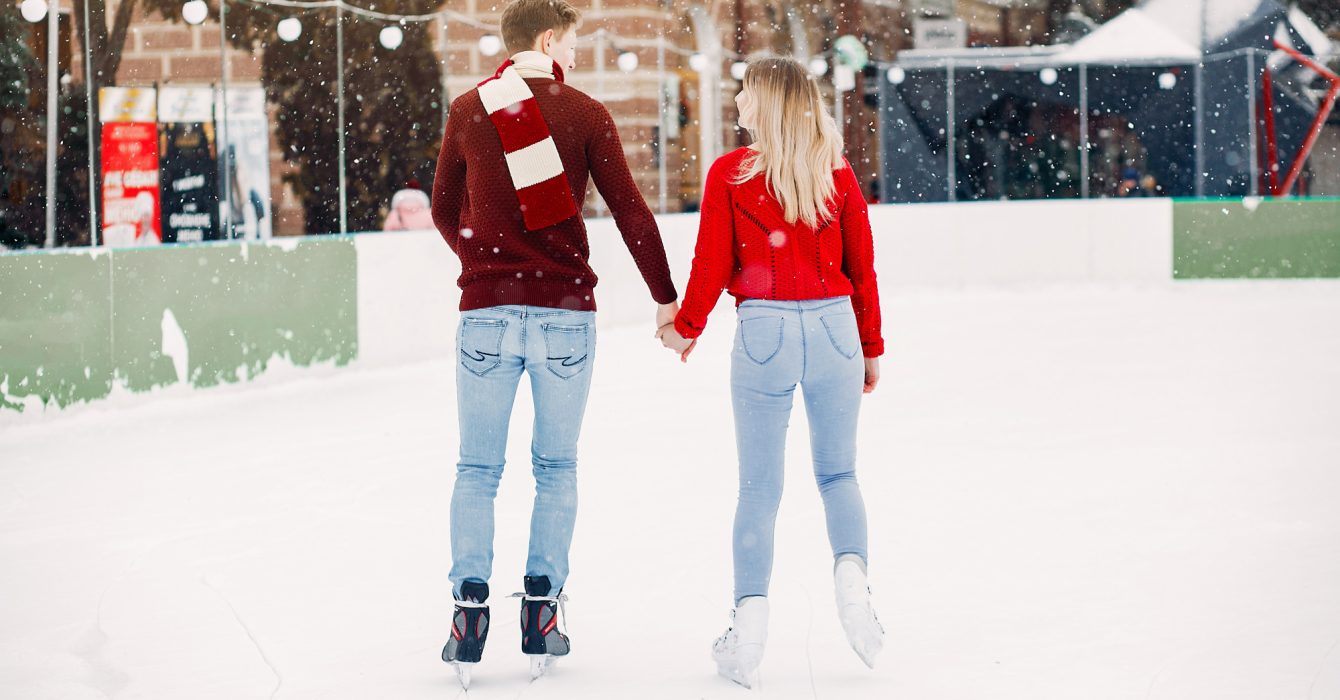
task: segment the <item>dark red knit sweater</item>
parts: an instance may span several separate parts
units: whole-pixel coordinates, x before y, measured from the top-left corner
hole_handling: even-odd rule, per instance
[[[589,244],[581,214],[536,232],[525,229],[519,200],[508,172],[501,140],[477,93],[473,88],[452,102],[433,187],[432,212],[437,229],[462,262],[460,310],[512,304],[595,311],[593,291],[598,279],[588,264]],[[629,171],[618,132],[607,109],[587,95],[552,78],[527,78],[562,160],[578,211],[583,207],[589,175],[605,199],[618,228],[656,302],[669,303],[677,299],[658,228]]]
[[[738,304],[747,299],[806,300],[851,295],[865,357],[878,357],[884,353],[878,292],[873,262],[873,239],[863,194],[850,164],[834,173],[837,194],[831,206],[835,216],[815,230],[802,223],[787,224],[781,204],[767,189],[764,174],[736,186],[732,181],[749,149],[742,148],[720,157],[710,169],[704,190],[699,234],[690,278],[675,329],[686,338],[699,337],[724,288],[731,293]]]

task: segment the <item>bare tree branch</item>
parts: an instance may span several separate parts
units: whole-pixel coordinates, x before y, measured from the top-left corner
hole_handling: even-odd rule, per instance
[[[121,0],[117,8],[113,28],[107,42],[108,50],[105,58],[104,69],[106,75],[110,75],[114,81],[122,58],[127,32],[138,0]],[[100,4],[105,0],[97,0]]]

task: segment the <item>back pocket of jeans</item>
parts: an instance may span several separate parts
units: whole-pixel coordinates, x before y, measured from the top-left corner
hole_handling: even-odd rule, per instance
[[[765,364],[775,356],[781,348],[784,319],[779,316],[764,316],[744,319],[740,321],[740,340],[745,353],[750,359],[759,364]]]
[[[854,358],[861,348],[859,331],[854,314],[848,313],[840,313],[820,317],[833,346],[840,354],[848,359]]]
[[[570,325],[547,323],[542,326],[546,345],[547,355],[546,363],[549,370],[563,379],[571,378],[581,372],[589,363],[589,328],[588,324]]]
[[[483,375],[501,364],[501,345],[506,327],[506,320],[496,319],[463,318],[460,325],[459,344],[461,366],[478,375]]]

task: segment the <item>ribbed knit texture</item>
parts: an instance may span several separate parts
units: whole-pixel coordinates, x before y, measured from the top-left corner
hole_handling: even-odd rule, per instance
[[[519,199],[509,173],[501,140],[477,93],[471,89],[452,103],[437,167],[432,200],[433,219],[440,233],[462,262],[460,310],[515,304],[594,311],[597,277],[589,265],[589,244],[583,218],[579,215],[535,231],[525,230]],[[606,107],[570,86],[548,78],[525,78],[549,127],[579,212],[585,199],[588,181],[593,181],[604,199],[625,242],[656,303],[670,303],[677,298],[657,224],[630,174],[615,124]]]
[[[767,189],[763,173],[740,185],[732,184],[748,149],[740,148],[719,158],[709,170],[701,212],[700,227],[690,279],[674,327],[684,338],[696,338],[701,334],[723,290],[730,292],[738,304],[747,299],[804,300],[851,295],[865,357],[879,357],[884,351],[876,276],[873,266],[873,240],[866,203],[851,164],[834,173],[837,192],[831,208],[835,216],[815,230],[801,222],[787,224],[782,206]]]

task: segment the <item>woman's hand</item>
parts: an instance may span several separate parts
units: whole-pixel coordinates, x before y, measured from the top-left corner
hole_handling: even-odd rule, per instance
[[[696,347],[697,340],[696,338],[691,341],[689,345],[680,355],[682,363],[686,363],[689,355]]]
[[[878,358],[865,358],[864,362],[865,366],[865,373],[863,393],[868,394],[872,393],[875,389],[880,379],[880,367]]]
[[[686,362],[688,355],[696,345],[696,339],[691,340],[685,338],[674,329],[673,323],[668,323],[657,330],[656,337],[661,340],[664,346],[674,351],[681,357],[681,361]]]

